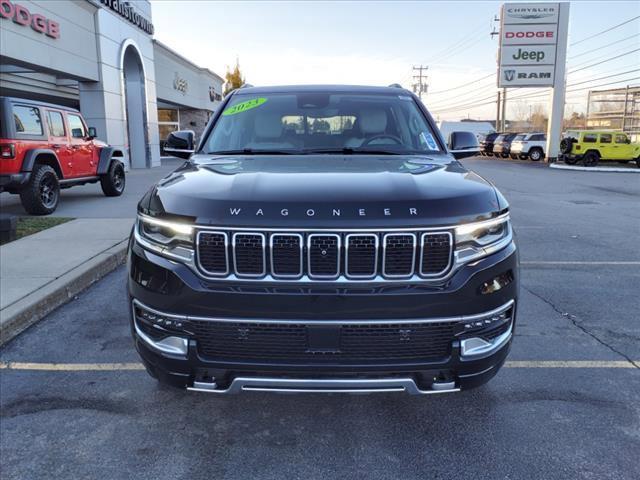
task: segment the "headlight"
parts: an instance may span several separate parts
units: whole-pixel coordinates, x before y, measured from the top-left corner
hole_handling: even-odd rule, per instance
[[[194,252],[194,229],[192,225],[183,223],[163,220],[139,215],[137,220],[136,231],[136,240],[145,247],[157,253],[167,257],[189,262],[193,260]]]
[[[512,241],[512,231],[508,214],[495,219],[467,224],[456,227],[455,232],[456,259],[457,263],[466,263],[472,260],[478,259],[493,253],[507,246]]]

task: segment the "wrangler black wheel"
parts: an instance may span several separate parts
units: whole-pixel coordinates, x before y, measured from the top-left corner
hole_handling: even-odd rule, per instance
[[[105,196],[120,196],[124,191],[126,183],[124,165],[118,161],[113,161],[111,164],[107,173],[101,176],[100,183]]]
[[[593,152],[587,152],[584,156],[582,161],[584,166],[586,166],[591,167],[596,165],[599,161],[599,157],[598,153],[591,151]]]
[[[57,174],[53,168],[47,165],[36,164],[34,167],[28,183],[20,193],[21,202],[24,208],[29,214],[38,215],[47,215],[55,211],[59,200],[60,190]]]

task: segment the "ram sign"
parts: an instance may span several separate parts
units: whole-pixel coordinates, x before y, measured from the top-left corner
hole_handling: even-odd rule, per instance
[[[504,4],[501,13],[501,23],[498,86],[502,88],[521,87],[545,87],[554,85],[559,11],[559,4],[553,3]]]

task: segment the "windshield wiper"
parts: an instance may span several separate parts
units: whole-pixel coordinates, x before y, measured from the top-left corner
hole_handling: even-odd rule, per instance
[[[406,153],[404,152],[397,152],[388,150],[378,149],[370,149],[358,147],[357,148],[347,147],[341,148],[322,148],[304,149],[301,153],[309,154],[320,153],[333,154],[356,155],[401,155]]]
[[[247,148],[243,148],[245,149],[227,150],[215,151],[211,152],[207,152],[208,155],[292,155],[301,152],[282,150],[263,150]]]

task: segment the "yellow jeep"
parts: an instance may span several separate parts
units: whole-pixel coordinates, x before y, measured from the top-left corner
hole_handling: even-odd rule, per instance
[[[560,159],[569,164],[574,164],[580,161],[586,166],[594,166],[601,160],[608,160],[626,163],[635,160],[636,164],[640,169],[640,143],[632,143],[628,135],[622,132],[586,130],[584,131],[570,131],[562,140],[560,146]]]

